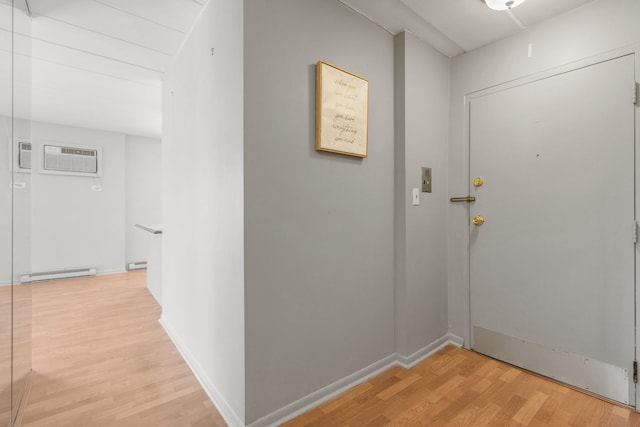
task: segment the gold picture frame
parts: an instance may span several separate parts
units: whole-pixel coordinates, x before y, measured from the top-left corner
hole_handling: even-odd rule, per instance
[[[369,83],[366,79],[323,61],[318,61],[316,71],[316,150],[336,153],[363,158],[368,157],[368,107]]]

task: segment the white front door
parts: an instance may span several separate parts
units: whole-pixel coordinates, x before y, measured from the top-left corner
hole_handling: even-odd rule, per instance
[[[471,218],[484,217],[484,224],[470,224],[470,294],[472,349],[626,404],[635,405],[635,387],[632,376],[635,353],[635,246],[634,123],[635,107],[632,102],[634,75],[634,55],[629,55],[492,93],[470,101],[470,179],[483,178],[481,187],[470,183],[471,195],[477,199],[470,207]]]

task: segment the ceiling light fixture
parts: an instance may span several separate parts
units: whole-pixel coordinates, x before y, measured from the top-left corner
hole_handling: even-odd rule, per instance
[[[513,8],[524,2],[526,0],[483,0],[488,7],[494,10],[508,10]]]

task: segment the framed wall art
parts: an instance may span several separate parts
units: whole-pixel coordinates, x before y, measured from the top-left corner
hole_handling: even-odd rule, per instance
[[[368,80],[320,60],[317,64],[316,87],[316,150],[336,153],[365,158],[368,154],[368,98],[369,84]]]

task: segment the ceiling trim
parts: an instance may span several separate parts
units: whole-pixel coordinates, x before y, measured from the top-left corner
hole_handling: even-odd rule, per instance
[[[431,24],[427,22],[402,2],[398,0],[398,4],[404,11],[409,13],[421,22],[422,29],[424,34],[420,34],[420,28],[408,28],[405,26],[397,31],[388,28],[370,15],[357,8],[347,0],[338,0],[343,6],[354,12],[373,23],[390,34],[395,36],[397,34],[404,31],[410,33],[430,46],[442,54],[448,57],[452,57],[465,52],[463,48]]]
[[[191,0],[194,2],[202,5],[199,11],[190,28],[186,34],[183,38],[181,43],[173,55],[171,61],[166,65],[168,70],[175,60],[180,54],[184,48],[202,17],[206,8],[208,7],[209,0],[203,0],[202,2],[197,0]],[[211,46],[212,50],[215,46]]]
[[[164,70],[159,70],[142,65],[126,61],[116,58],[100,54],[86,50],[70,46],[60,43],[54,42],[50,40],[40,38],[25,34],[17,33],[23,36],[45,43],[51,44],[86,54],[110,60],[149,71],[150,71],[162,74]]]
[[[158,76],[158,83],[156,84],[145,83],[140,81],[120,76],[115,75],[110,73],[106,73],[65,63],[39,57],[32,54],[31,59],[52,64],[63,67],[97,75],[110,78],[128,82],[139,85],[149,87],[157,88],[161,87],[160,78],[162,72],[157,72]],[[18,55],[27,57],[26,55],[18,54]]]
[[[35,18],[42,18],[47,19],[58,22],[63,24],[99,35],[105,37],[135,46],[144,49],[163,55],[170,57],[173,55],[167,52],[162,51],[148,46],[125,39],[118,37],[89,28],[83,26],[68,22],[64,20],[47,15],[35,14],[34,15]]]
[[[100,0],[93,0],[94,2],[110,8],[129,15],[142,20],[146,21],[150,23],[164,28],[173,31],[177,32],[183,35],[186,33],[178,28],[172,27],[167,25],[137,14],[121,8],[115,6]]]
[[[372,17],[366,14],[360,10],[355,8],[355,7],[347,3],[346,4],[346,0],[338,0],[338,2],[348,9],[354,12],[373,23],[380,28],[387,32],[391,35],[395,35],[396,33],[383,25]]]

